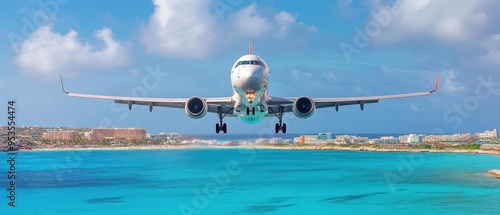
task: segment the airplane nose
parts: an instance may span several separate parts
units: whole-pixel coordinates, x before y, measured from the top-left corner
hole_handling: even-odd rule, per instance
[[[260,89],[260,85],[262,81],[264,74],[264,70],[260,68],[251,66],[252,67],[245,68],[238,71],[236,75],[237,81],[234,86],[251,91],[256,91]]]
[[[245,81],[252,82],[257,81],[261,79],[263,75],[263,70],[259,68],[246,68],[242,71],[240,71],[239,75],[240,79],[244,80]]]

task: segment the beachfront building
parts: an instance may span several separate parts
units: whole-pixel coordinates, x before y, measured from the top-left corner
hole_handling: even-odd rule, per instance
[[[473,137],[474,136],[469,133],[463,134],[458,133],[460,134],[455,134],[435,135],[428,135],[423,138],[423,142],[429,143],[436,142],[465,142],[471,140]]]
[[[423,139],[424,135],[413,134],[409,134],[407,135],[400,135],[399,138],[399,142],[402,143],[421,143]]]
[[[477,139],[482,140],[497,140],[498,138],[498,133],[496,129],[494,129],[491,131],[487,130],[487,131],[480,133],[476,133],[475,135]]]
[[[331,140],[332,138],[332,134],[331,132],[328,132],[324,133],[319,133],[317,139],[326,140]]]
[[[396,144],[400,142],[400,141],[398,137],[390,136],[383,136],[377,139],[370,139],[369,142],[371,144]]]
[[[67,131],[53,130],[49,130],[46,132],[42,133],[42,137],[43,139],[54,140],[74,140],[80,137],[79,132],[75,131]]]
[[[173,140],[181,138],[181,135],[178,133],[168,133],[160,132],[162,133],[155,134],[151,134],[151,137],[149,138],[154,139],[169,140]]]
[[[367,143],[368,141],[368,137],[361,137],[353,135],[336,135],[334,141],[335,144],[360,144]]]
[[[85,140],[86,139],[91,140],[92,136],[92,132],[90,131],[86,132],[83,132],[83,136]]]
[[[111,139],[125,139],[129,140],[136,139],[145,139],[146,137],[146,130],[138,128],[95,128],[97,129],[92,129],[92,133],[90,136],[92,140]]]
[[[325,144],[333,142],[332,138],[328,139],[329,135],[331,138],[331,133],[321,133],[317,135],[302,135],[299,137],[294,138],[293,141],[294,144]]]

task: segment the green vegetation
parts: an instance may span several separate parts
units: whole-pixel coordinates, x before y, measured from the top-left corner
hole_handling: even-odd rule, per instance
[[[441,150],[443,149],[445,149],[448,148],[444,145],[439,145],[435,148]]]
[[[458,149],[473,150],[479,149],[481,145],[482,144],[466,144],[468,145],[464,145],[458,146]]]
[[[423,144],[425,145],[421,145],[420,148],[421,149],[431,149],[432,147],[432,145],[428,144]]]

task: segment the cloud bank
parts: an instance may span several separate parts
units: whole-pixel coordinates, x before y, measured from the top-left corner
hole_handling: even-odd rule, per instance
[[[150,17],[148,22],[143,25],[140,38],[148,53],[156,54],[167,57],[171,57],[189,60],[196,59],[204,59],[217,52],[217,48],[223,44],[244,38],[270,36],[278,38],[298,36],[305,33],[313,33],[317,29],[296,20],[297,16],[285,11],[281,11],[264,15],[259,9],[258,5],[254,3],[233,12],[227,13],[228,21],[220,21],[216,17],[210,10],[216,2],[205,0],[196,1],[196,4],[191,1],[179,0],[153,0],[155,7],[154,13]],[[296,34],[298,31],[302,34]]]
[[[23,71],[40,75],[47,74],[58,74],[69,71],[73,71],[83,69],[100,69],[116,67],[125,65],[129,62],[128,49],[124,43],[114,39],[112,30],[108,28],[103,28],[95,32],[94,36],[100,43],[100,45],[92,45],[87,42],[81,42],[77,32],[72,30],[63,35],[53,31],[52,26],[48,25],[39,28],[18,46],[14,48],[16,55],[14,61]]]

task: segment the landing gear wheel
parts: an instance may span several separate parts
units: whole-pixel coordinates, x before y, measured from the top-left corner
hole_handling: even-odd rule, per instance
[[[279,121],[275,126],[275,133],[279,133],[280,129],[283,133],[286,133],[286,124],[284,123],[282,123],[283,115],[285,111],[284,107],[280,105],[279,110],[277,114],[273,109],[270,109],[276,116],[279,120]]]
[[[223,123],[223,119],[229,112],[233,110],[233,108],[228,109],[230,110],[225,111],[225,113],[224,114],[223,109],[220,105],[218,108],[217,106],[217,114],[219,119],[219,123],[216,124],[216,131],[217,135],[221,130],[223,133],[227,133],[227,127],[226,123]],[[247,107],[247,112],[249,112],[249,110]]]
[[[247,107],[246,112],[247,115],[250,115],[250,111],[249,107]]]
[[[252,115],[255,115],[255,107],[252,107]]]

